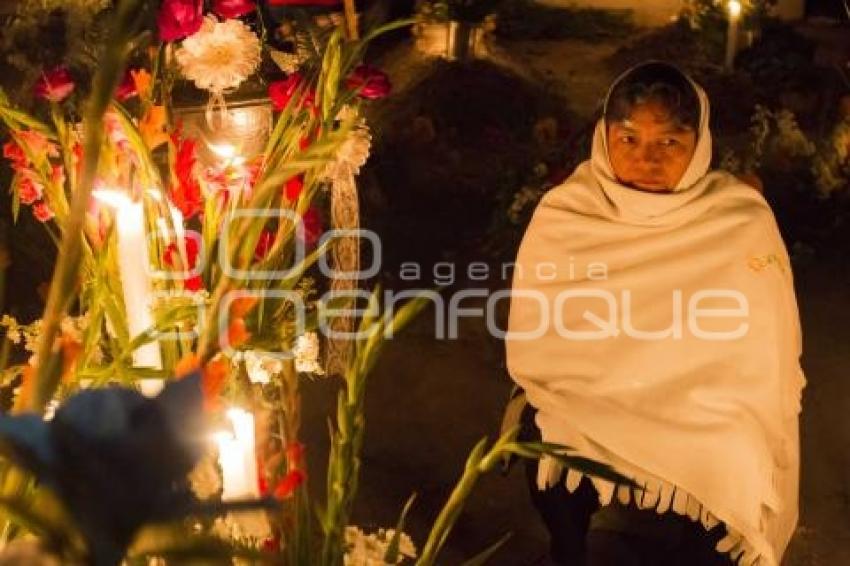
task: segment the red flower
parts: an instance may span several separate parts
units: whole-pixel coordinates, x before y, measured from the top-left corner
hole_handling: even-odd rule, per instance
[[[303,190],[303,183],[302,176],[298,175],[287,180],[284,185],[283,193],[286,199],[291,202],[296,202]]]
[[[293,442],[286,446],[286,458],[290,469],[298,469],[302,468],[304,456],[306,450],[304,445],[299,442]]]
[[[260,261],[266,258],[274,243],[276,234],[273,230],[264,229],[261,233],[256,245],[254,254],[255,260]]]
[[[13,167],[17,168],[26,167],[28,161],[23,149],[13,140],[5,143],[3,147],[3,156],[12,162]]]
[[[262,544],[262,550],[266,552],[275,553],[279,553],[281,548],[281,539],[279,535],[276,535],[271,537],[264,540]]]
[[[169,191],[169,198],[180,211],[187,220],[200,213],[203,207],[203,197],[200,184],[195,173],[195,166],[197,161],[195,140],[180,137],[179,131],[172,135],[172,141],[176,148],[174,171],[175,178]]]
[[[133,78],[131,69],[127,69],[121,82],[118,86],[115,93],[115,97],[119,102],[124,102],[138,95],[138,93],[135,80]]]
[[[157,19],[160,38],[167,42],[180,40],[193,34],[200,29],[203,21],[203,0],[163,0]]]
[[[322,224],[319,212],[316,207],[311,206],[302,216],[302,223],[297,227],[296,234],[302,239],[306,246],[311,247],[317,243],[322,233]]]
[[[286,474],[276,485],[273,491],[274,497],[281,500],[287,498],[292,495],[297,488],[306,480],[306,474],[299,469],[295,469]]]
[[[268,93],[276,111],[281,111],[285,109],[296,92],[304,82],[303,76],[298,72],[293,72],[286,79],[273,82],[269,84]],[[315,93],[312,89],[308,89],[305,93],[302,88],[299,108],[304,107],[311,109],[315,107]]]
[[[188,275],[196,268],[199,251],[199,243],[196,238],[188,237],[184,237],[184,244],[185,248],[187,265],[184,269],[185,278],[184,281],[184,289],[191,291],[198,291],[203,289],[203,279],[198,275]],[[180,251],[175,242],[171,242],[166,248],[163,253],[163,261],[168,267],[175,268],[180,264]]]
[[[54,217],[54,214],[43,200],[34,203],[32,208],[34,217],[41,222],[44,223],[48,221]]]
[[[61,66],[52,69],[43,73],[40,79],[36,82],[34,92],[37,97],[57,103],[68,97],[75,88],[75,84],[67,68]]]
[[[346,85],[349,89],[356,90],[359,96],[366,99],[378,99],[386,97],[391,92],[391,84],[387,75],[382,71],[372,66],[363,64],[356,67],[352,73],[346,80]]]
[[[212,9],[215,13],[223,18],[229,19],[234,18],[238,18],[254,11],[256,7],[253,0],[214,0]]]
[[[22,175],[18,185],[18,193],[20,202],[26,205],[31,205],[43,197],[43,186],[27,171]]]

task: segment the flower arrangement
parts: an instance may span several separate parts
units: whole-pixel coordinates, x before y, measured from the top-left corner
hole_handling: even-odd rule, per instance
[[[349,25],[305,26],[313,50],[267,89],[277,117],[261,152],[245,156],[237,145],[189,136],[176,114],[171,95],[179,76],[209,92],[207,119],[220,125],[240,120],[227,105],[227,93],[255,72],[264,52],[273,58],[261,20],[253,28],[241,19],[258,8],[252,0],[215,0],[207,13],[201,0],[127,0],[108,10],[107,34],[80,121],[69,97],[82,86],[65,66],[45,70],[34,91],[47,121],[25,113],[0,90],[0,121],[10,136],[2,151],[14,175],[10,188],[15,215],[33,214],[59,248],[43,318],[28,325],[3,316],[8,346],[24,348],[26,361],[2,367],[2,383],[15,389],[12,412],[0,418],[5,460],[0,461],[0,496],[5,524],[0,542],[21,553],[18,539],[41,541],[26,552],[46,552],[59,562],[102,565],[208,558],[291,564],[395,564],[418,555],[412,541],[403,533],[405,510],[396,528],[368,535],[348,523],[356,496],[364,431],[365,381],[388,337],[405,325],[426,303],[427,295],[415,298],[394,312],[381,312],[379,289],[368,296],[368,306],[358,320],[349,317],[361,291],[317,280],[316,264],[330,256],[337,273],[350,268],[351,238],[322,233],[327,200],[336,226],[335,208],[356,199],[355,177],[368,156],[370,136],[360,105],[390,94],[390,80],[379,70],[362,62],[367,43],[380,33],[411,22],[395,22],[357,36]],[[341,385],[331,443],[325,500],[315,509],[307,495],[308,470],[299,434],[301,377],[326,374],[340,379]],[[588,472],[611,475],[611,471],[568,456],[564,447],[516,443],[514,429],[488,449],[485,441],[477,446],[416,562],[433,564],[476,480],[509,453],[534,458],[545,452]],[[320,334],[341,326],[350,332],[341,339],[341,368],[322,363]],[[204,144],[217,157],[213,164],[200,159]],[[155,15],[156,34],[145,28],[145,15]],[[127,68],[128,54],[141,64]]]

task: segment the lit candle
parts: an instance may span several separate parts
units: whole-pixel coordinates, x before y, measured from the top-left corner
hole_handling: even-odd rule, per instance
[[[258,471],[256,461],[254,419],[252,414],[241,409],[234,408],[227,411],[227,416],[231,423],[234,433],[220,433],[216,435],[219,453],[219,463],[222,471],[223,485],[222,501],[228,501],[255,498],[259,497]]]
[[[147,236],[145,229],[144,207],[142,202],[133,202],[124,192],[108,190],[99,190],[92,193],[98,200],[115,208],[115,226],[118,242],[118,264],[123,292],[128,331],[131,340],[151,327],[155,322],[151,311],[152,299]],[[133,363],[134,367],[161,369],[162,365],[158,343],[154,341],[143,345],[133,351]],[[147,393],[157,393],[149,385]]]
[[[725,63],[725,68],[732,71],[735,56],[737,49],[738,37],[738,26],[739,20],[742,10],[742,5],[740,1],[736,0],[728,0],[727,7],[729,17],[726,48]]]

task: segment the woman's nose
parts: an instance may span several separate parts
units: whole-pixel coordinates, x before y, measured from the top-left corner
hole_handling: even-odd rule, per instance
[[[649,163],[657,163],[660,161],[660,157],[661,153],[658,147],[653,144],[646,144],[642,147],[641,156],[642,160]]]

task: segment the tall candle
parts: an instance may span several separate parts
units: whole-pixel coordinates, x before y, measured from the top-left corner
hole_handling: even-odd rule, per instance
[[[132,202],[128,199],[117,208],[115,224],[118,238],[118,261],[123,291],[128,329],[131,340],[154,325],[154,319],[151,311],[152,299],[147,236],[145,228],[144,208],[142,202]],[[133,366],[161,369],[162,365],[158,343],[154,341],[142,345],[133,351]]]
[[[145,226],[144,208],[142,202],[133,202],[124,191],[110,190],[95,190],[92,195],[99,201],[115,209],[115,227],[118,243],[118,264],[123,293],[128,331],[131,340],[152,326],[155,322],[151,312],[152,302],[150,271],[150,264]],[[133,366],[161,369],[162,365],[159,348],[157,342],[150,342],[139,347],[133,353]]]
[[[219,451],[219,463],[222,471],[223,485],[222,501],[228,501],[255,498],[259,497],[258,469],[256,461],[254,419],[252,414],[242,409],[233,408],[227,411],[227,416],[231,423],[234,434],[222,433],[216,437]]]

